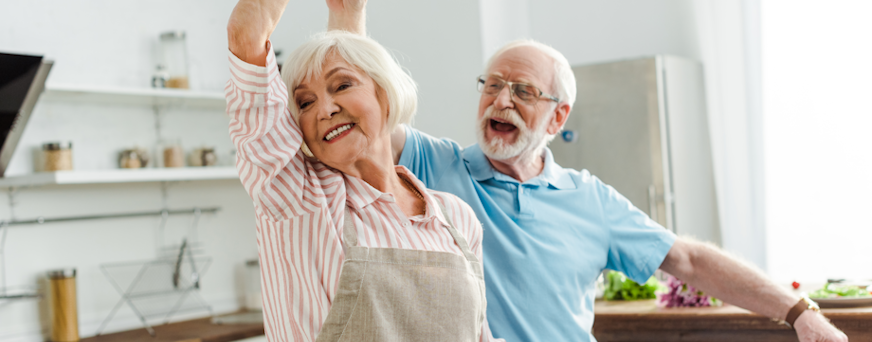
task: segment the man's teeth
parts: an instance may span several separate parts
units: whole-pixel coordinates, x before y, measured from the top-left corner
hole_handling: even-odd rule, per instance
[[[353,124],[350,123],[339,127],[331,132],[325,136],[325,140],[329,141],[331,140],[343,132],[353,127]]]

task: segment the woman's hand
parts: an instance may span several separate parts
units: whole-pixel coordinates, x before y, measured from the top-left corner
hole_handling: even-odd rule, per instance
[[[240,0],[232,12],[227,26],[228,34],[228,43],[230,51],[242,60],[248,63],[260,66],[265,66],[268,51],[267,44],[269,37],[276,27],[287,5],[288,0]]]
[[[365,8],[367,0],[326,0],[330,12],[328,20],[328,30],[343,30],[361,35],[365,35]]]

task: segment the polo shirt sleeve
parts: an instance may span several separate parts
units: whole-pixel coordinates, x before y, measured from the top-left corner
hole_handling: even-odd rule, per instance
[[[419,179],[424,183],[427,188],[434,188],[445,173],[452,165],[462,160],[461,156],[462,148],[455,142],[447,138],[437,139],[407,125],[405,126],[406,138],[404,147],[398,164],[406,167]]]
[[[638,283],[644,283],[659,268],[676,239],[676,235],[655,222],[646,214],[634,206],[631,202],[612,187],[594,177],[602,206],[604,225],[609,231],[609,243],[608,258],[606,268],[620,271]]]

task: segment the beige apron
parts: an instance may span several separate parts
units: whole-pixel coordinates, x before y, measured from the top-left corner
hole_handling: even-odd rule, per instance
[[[458,233],[442,207],[443,216],[448,224],[448,230],[465,256],[444,252],[388,248],[371,248],[358,246],[358,241],[350,210],[346,209],[343,235],[347,249],[340,276],[338,289],[327,317],[315,342],[341,341],[380,342],[455,341],[479,341],[483,323],[486,304],[482,265],[470,250],[464,237]]]

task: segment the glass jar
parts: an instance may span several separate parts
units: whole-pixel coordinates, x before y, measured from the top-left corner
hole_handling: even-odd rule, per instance
[[[172,143],[163,147],[163,167],[170,168],[176,168],[185,166],[184,157],[184,152],[180,144],[176,143]]]
[[[171,31],[160,34],[161,65],[165,70],[167,77],[164,85],[168,88],[172,88],[189,89],[188,64],[186,42],[186,35],[184,31]]]
[[[72,145],[70,142],[66,143],[56,142],[50,142],[42,145],[42,171],[49,172],[68,170],[72,170]]]
[[[196,149],[190,154],[189,158],[189,162],[190,166],[213,166],[217,165],[217,160],[218,158],[213,147],[205,147]]]
[[[70,342],[79,341],[77,310],[76,269],[60,269],[48,272],[48,276],[50,280],[50,294],[52,318],[51,333],[51,341],[64,342]]]
[[[124,150],[120,153],[119,158],[119,164],[120,168],[130,169],[134,169],[143,168],[147,166],[150,160],[150,157],[148,151],[138,147],[134,147],[136,148]]]

